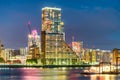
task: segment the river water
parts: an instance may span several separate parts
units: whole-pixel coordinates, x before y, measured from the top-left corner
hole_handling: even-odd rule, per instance
[[[91,75],[80,74],[81,70],[79,68],[75,69],[57,68],[0,68],[0,80],[120,80],[120,74],[114,75],[116,74],[89,74]]]

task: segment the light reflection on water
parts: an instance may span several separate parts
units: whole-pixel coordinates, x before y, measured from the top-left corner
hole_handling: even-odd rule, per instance
[[[7,68],[4,68],[0,69],[0,80],[120,80],[120,75],[116,75],[110,74],[112,75],[106,74],[96,74],[86,75],[80,74],[81,70],[79,68],[77,69],[67,69],[63,68],[65,69],[59,68],[10,68],[12,69]]]

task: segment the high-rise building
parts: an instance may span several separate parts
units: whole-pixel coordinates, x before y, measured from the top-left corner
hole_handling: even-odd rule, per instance
[[[64,24],[61,19],[61,9],[59,8],[45,7],[46,8],[42,8],[42,31],[45,31],[47,33],[59,33],[64,34]]]
[[[28,58],[36,58],[36,55],[38,55],[40,51],[41,47],[40,49],[41,45],[40,47],[40,36],[38,34],[37,30],[32,30],[31,34],[28,35],[28,54],[30,57]],[[37,49],[37,54],[36,52]]]
[[[46,7],[44,8],[42,8],[42,25],[41,40],[41,55],[40,55],[42,60],[41,60],[43,64],[51,64],[58,65],[67,64],[65,65],[70,64],[75,64],[77,62],[77,58],[78,58],[73,50],[69,47],[65,41],[64,25],[63,21],[62,23],[61,14],[61,10],[60,8]]]
[[[35,45],[38,47],[40,47],[40,34],[39,36],[37,30],[33,29],[35,30],[32,30],[32,33],[28,35],[28,47]]]
[[[113,48],[113,64],[116,64],[114,65],[119,64],[120,64],[120,49],[115,48],[114,50]]]

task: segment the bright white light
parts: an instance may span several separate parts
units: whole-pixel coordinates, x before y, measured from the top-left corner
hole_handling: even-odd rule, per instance
[[[57,10],[61,10],[61,8],[49,7],[44,7],[46,8],[42,8],[42,10],[49,9]]]

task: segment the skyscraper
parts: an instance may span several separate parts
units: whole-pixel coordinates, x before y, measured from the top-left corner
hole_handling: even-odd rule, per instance
[[[32,30],[31,34],[28,35],[28,52],[30,57],[28,58],[36,58],[37,56],[35,55],[39,54],[40,50],[40,36],[38,34],[37,30],[33,29],[35,30]],[[37,50],[37,51],[36,52],[36,50]]]
[[[61,19],[61,9],[59,8],[45,7],[46,8],[42,8],[42,31],[46,31],[48,33],[62,33],[63,35],[64,31],[62,30],[64,30],[64,26],[63,28],[64,24]]]
[[[67,64],[71,64],[75,63],[76,59],[77,61],[77,57],[76,55],[73,51],[67,44],[65,41],[64,25],[63,21],[62,23],[61,14],[61,10],[60,8],[46,7],[44,8],[42,8],[42,25],[41,40],[41,57],[43,64],[51,64],[58,65]]]
[[[35,30],[32,30],[32,33],[28,35],[28,47],[32,46],[33,45],[37,45],[35,46],[40,47],[40,36],[38,34],[37,30],[33,29]]]

